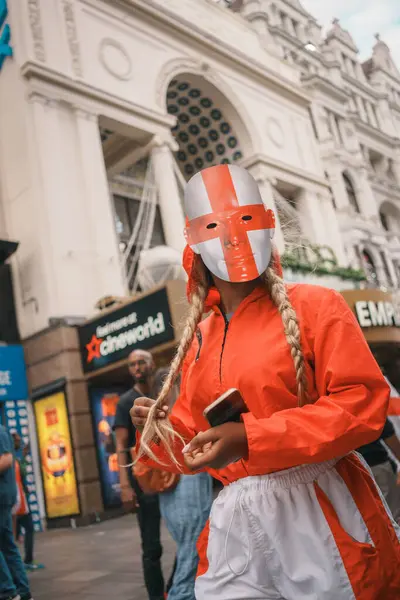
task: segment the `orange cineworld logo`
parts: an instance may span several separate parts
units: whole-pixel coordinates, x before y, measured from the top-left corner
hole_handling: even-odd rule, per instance
[[[95,334],[94,333],[91,339],[91,340],[86,346],[87,352],[88,350],[87,362],[90,363],[96,358],[101,358],[101,354],[100,347],[103,341],[102,339],[97,338]]]

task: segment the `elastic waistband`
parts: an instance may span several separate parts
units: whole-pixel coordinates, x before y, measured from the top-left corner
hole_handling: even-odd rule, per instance
[[[322,474],[332,469],[343,457],[339,457],[331,460],[320,463],[302,465],[281,471],[259,476],[249,476],[238,480],[228,485],[225,489],[236,487],[240,487],[244,489],[260,489],[264,490],[268,489],[289,488],[295,485],[311,483],[315,480]]]

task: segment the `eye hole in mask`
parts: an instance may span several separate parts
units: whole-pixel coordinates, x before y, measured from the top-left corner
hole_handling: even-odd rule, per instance
[[[211,223],[206,226],[208,230],[209,229],[213,229],[217,227],[217,223]]]
[[[242,215],[242,220],[244,221],[248,221],[252,220],[252,216],[250,215],[244,215],[243,217]]]

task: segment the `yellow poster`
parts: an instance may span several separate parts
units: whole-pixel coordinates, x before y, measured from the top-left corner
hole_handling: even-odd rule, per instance
[[[64,517],[78,514],[80,511],[71,440],[65,396],[64,392],[59,392],[34,402],[34,407],[37,427],[47,513],[48,518]]]

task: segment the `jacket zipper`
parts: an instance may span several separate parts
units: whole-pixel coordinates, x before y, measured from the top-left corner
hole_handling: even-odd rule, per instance
[[[222,362],[225,344],[229,325],[229,321],[227,320],[225,315],[223,315],[225,323],[223,340],[222,345],[220,359],[220,364],[219,373],[220,383],[222,383]]]
[[[195,362],[197,362],[199,360],[202,346],[202,335],[200,329],[197,329],[196,334],[196,335],[198,342],[198,350],[195,358]]]

